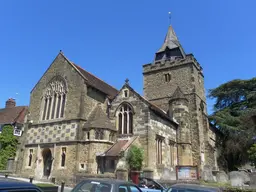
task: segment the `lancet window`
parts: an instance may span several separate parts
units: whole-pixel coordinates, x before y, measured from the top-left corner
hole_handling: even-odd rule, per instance
[[[65,106],[66,100],[66,92],[67,92],[65,84],[63,80],[59,78],[55,78],[54,80],[50,82],[45,91],[45,93],[43,99],[43,109],[42,120],[46,120],[62,118],[64,117]]]

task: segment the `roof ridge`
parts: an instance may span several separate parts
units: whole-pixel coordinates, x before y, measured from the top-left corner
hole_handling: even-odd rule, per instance
[[[96,76],[90,72],[84,69],[78,65],[73,62],[71,62],[72,64],[81,69],[85,71],[91,75],[99,80],[104,83],[111,87],[117,91],[119,90],[117,89],[103,80]]]

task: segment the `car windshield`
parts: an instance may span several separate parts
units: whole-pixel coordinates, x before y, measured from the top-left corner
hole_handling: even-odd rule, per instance
[[[103,182],[93,181],[87,181],[85,182],[84,182],[80,185],[76,186],[72,191],[73,192],[110,192],[111,190],[111,185]]]

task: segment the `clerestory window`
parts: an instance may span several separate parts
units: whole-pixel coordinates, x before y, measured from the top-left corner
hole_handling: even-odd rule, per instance
[[[64,117],[65,106],[66,100],[66,92],[67,92],[66,88],[65,83],[62,79],[58,78],[55,78],[49,83],[45,91],[43,99],[43,107],[42,120],[46,120],[62,118]]]
[[[120,134],[133,134],[133,113],[131,107],[127,104],[123,104],[119,109],[117,112],[118,132]]]

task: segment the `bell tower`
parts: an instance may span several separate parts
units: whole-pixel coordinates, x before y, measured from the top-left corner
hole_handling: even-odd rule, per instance
[[[175,117],[175,115],[182,111],[184,111],[178,115],[182,115],[182,119],[179,120],[183,123],[179,126],[180,132],[179,142],[184,143],[182,150],[190,160],[188,161],[196,165],[201,166],[205,158],[206,158],[205,147],[208,141],[208,128],[206,99],[204,85],[204,78],[202,68],[193,55],[194,54],[187,54],[184,50],[172,26],[169,26],[166,36],[162,45],[155,54],[153,62],[148,64],[143,65],[144,91],[144,97],[154,104]],[[182,95],[182,98],[177,98],[177,95]],[[176,94],[177,91],[183,94]],[[172,95],[176,95],[174,100]],[[185,109],[180,109],[181,105]],[[185,155],[179,154],[181,156]]]

